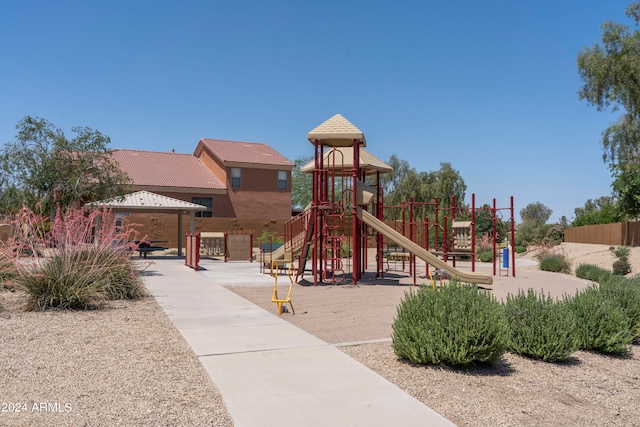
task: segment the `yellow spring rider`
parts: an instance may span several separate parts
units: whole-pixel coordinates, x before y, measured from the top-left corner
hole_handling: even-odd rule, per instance
[[[285,299],[279,299],[278,296],[277,284],[278,276],[278,263],[276,260],[272,260],[270,268],[270,274],[274,279],[274,289],[272,298],[272,302],[276,302],[278,306],[278,313],[280,316],[283,312],[283,308],[283,304],[288,303],[291,308],[292,314],[296,314],[294,309],[290,298],[296,272],[292,261],[287,272],[290,282],[289,290]],[[285,306],[284,310],[286,310]]]

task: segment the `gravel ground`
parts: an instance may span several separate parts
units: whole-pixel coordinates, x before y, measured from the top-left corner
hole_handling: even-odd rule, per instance
[[[91,311],[65,311],[25,312],[21,310],[24,300],[18,293],[0,291],[0,380],[0,426],[233,426],[218,392],[194,353],[152,297],[132,302],[113,302],[104,309]]]
[[[492,367],[457,369],[440,366],[418,366],[398,360],[388,342],[340,348],[347,354],[395,384],[460,427],[509,426],[529,426],[533,427],[552,426],[640,426],[640,348],[633,345],[629,357],[611,357],[589,352],[577,351],[569,362],[562,364],[553,364],[521,357],[513,354],[507,354]]]

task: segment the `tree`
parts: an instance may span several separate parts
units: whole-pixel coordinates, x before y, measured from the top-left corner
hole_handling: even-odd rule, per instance
[[[619,222],[622,218],[619,212],[618,206],[613,198],[608,196],[603,196],[595,200],[589,199],[586,201],[584,207],[574,209],[574,212],[576,217],[572,222],[572,226],[579,226],[599,224],[605,224]]]
[[[533,202],[535,203],[530,203],[519,212],[523,222],[518,227],[517,245],[521,245],[528,242],[542,242],[548,230],[551,226],[545,225],[553,211],[540,202]]]
[[[309,162],[314,160],[314,156],[302,156],[294,161],[295,165],[294,169],[292,171],[292,207],[299,209],[303,209],[312,201],[313,189],[313,174],[301,172],[301,168]]]
[[[392,154],[387,163],[393,168],[393,171],[387,174],[383,174],[380,179],[385,195],[389,195],[400,186],[400,185],[412,172],[415,173],[415,169],[410,167],[409,163],[405,160],[399,159],[396,154]]]
[[[441,161],[439,170],[434,172],[429,172],[423,179],[423,184],[427,187],[424,192],[426,197],[424,201],[428,201],[438,199],[442,207],[451,207],[451,200],[453,195],[457,206],[461,206],[464,201],[467,186],[458,171],[454,169],[450,163]]]
[[[620,169],[614,172],[614,181],[612,185],[613,192],[617,199],[619,210],[629,217],[636,218],[640,217],[640,165],[637,164]],[[617,222],[621,220],[619,217],[615,220],[610,222]]]
[[[602,145],[604,150],[603,159],[622,168],[637,161],[640,156],[640,32],[632,30],[627,26],[608,21],[602,24],[602,45],[596,44],[582,49],[578,55],[577,62],[579,74],[584,83],[578,93],[580,98],[597,107],[600,112],[611,106],[615,112],[621,108],[624,112],[618,120],[603,132]],[[628,7],[625,12],[628,17],[634,20],[637,26],[640,22],[640,1],[634,1]]]
[[[71,130],[77,135],[72,139],[67,139],[62,131],[46,120],[27,116],[18,122],[16,127],[18,131],[14,142],[6,143],[0,151],[0,170],[4,178],[0,186],[3,197],[10,194],[13,206],[1,206],[7,210],[14,210],[23,206],[34,208],[36,204],[40,204],[43,211],[49,211],[53,214],[56,204],[65,207],[77,201],[90,201],[122,195],[128,191],[130,180],[111,156],[108,147],[110,139],[96,130],[86,127],[75,127]]]

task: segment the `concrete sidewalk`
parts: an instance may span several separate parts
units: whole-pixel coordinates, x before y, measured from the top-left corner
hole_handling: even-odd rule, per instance
[[[225,263],[203,259],[201,265],[205,270],[196,272],[185,266],[182,259],[156,259],[144,274],[145,284],[180,332],[191,346],[220,391],[229,412],[236,426],[264,427],[277,426],[454,426],[450,422],[382,377],[352,359],[334,347],[227,290],[221,285],[250,283],[267,287],[274,279],[259,273],[259,265]]]

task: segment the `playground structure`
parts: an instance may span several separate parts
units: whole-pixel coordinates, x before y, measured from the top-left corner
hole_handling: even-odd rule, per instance
[[[376,278],[384,277],[384,260],[394,256],[409,264],[410,274],[416,275],[416,258],[426,262],[426,277],[430,277],[429,266],[436,268],[440,277],[444,275],[477,284],[492,284],[492,276],[475,272],[475,214],[482,208],[476,209],[474,194],[471,208],[456,207],[453,199],[450,207],[441,208],[439,202],[421,203],[410,202],[399,206],[384,206],[384,196],[380,179],[381,174],[392,172],[392,168],[366,151],[364,134],[342,116],[336,114],[306,135],[314,148],[314,161],[300,169],[313,174],[313,195],[311,204],[300,214],[285,224],[284,245],[270,255],[269,261],[281,262],[283,266],[298,259],[296,281],[306,273],[307,261],[312,260],[310,270],[314,285],[324,282],[334,284],[350,281],[355,286],[366,270],[368,247],[375,247]],[[491,213],[493,224],[494,270],[495,274],[498,244],[495,233],[499,210],[494,199]],[[462,271],[455,267],[456,258],[472,258],[472,272]],[[402,215],[401,230],[384,223],[386,218],[394,218],[394,211]],[[511,227],[511,242],[514,242],[513,200],[512,196],[510,209]],[[435,212],[435,220],[430,223],[427,212]],[[434,248],[430,249],[430,241],[434,241]],[[515,266],[512,260],[513,273],[515,277]]]

